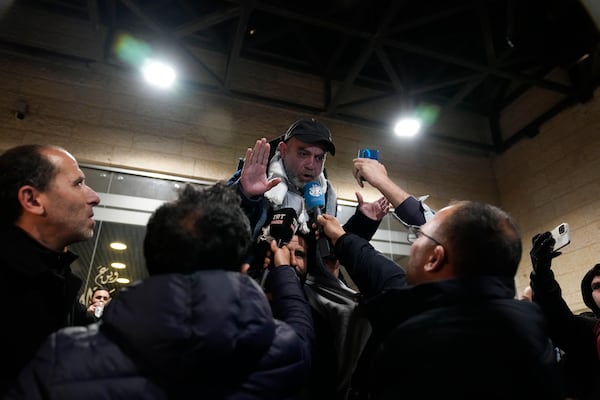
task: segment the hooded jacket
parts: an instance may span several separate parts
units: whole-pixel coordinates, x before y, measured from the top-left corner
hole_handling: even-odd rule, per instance
[[[595,317],[584,313],[577,315],[572,312],[562,296],[562,290],[551,269],[546,271],[530,274],[530,284],[533,290],[533,300],[540,306],[549,325],[550,337],[553,342],[563,353],[561,360],[562,377],[565,387],[566,395],[581,400],[600,400],[600,361],[594,328],[600,315],[600,310],[594,302],[592,297],[591,282],[594,276],[600,274],[600,264],[596,264],[584,276],[581,282],[581,291],[584,302],[593,312]]]
[[[53,334],[20,376],[19,383],[11,398],[40,399],[170,399],[204,398],[211,399],[287,399],[300,390],[309,371],[313,337],[310,313],[294,271],[291,267],[283,266],[272,270],[274,315],[280,319],[273,318],[270,306],[260,287],[248,275],[220,270],[199,271],[191,275],[171,274],[153,276],[123,290],[107,305],[101,322],[84,327],[67,328]]]
[[[583,300],[587,307],[590,308],[596,317],[596,318],[600,318],[600,309],[593,299],[592,294],[591,283],[594,277],[600,275],[600,264],[597,264],[589,270],[584,276],[581,283],[581,291]]]

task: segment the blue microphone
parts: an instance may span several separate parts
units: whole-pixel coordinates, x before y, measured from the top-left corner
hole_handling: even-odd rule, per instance
[[[312,214],[316,221],[316,216],[322,214],[322,209],[325,205],[325,197],[323,189],[318,181],[310,181],[305,185],[304,190],[304,197],[307,209],[308,209],[310,214]]]
[[[317,246],[318,252],[322,258],[331,256],[332,252],[327,237],[323,235],[322,227],[317,223],[317,216],[322,214],[322,210],[325,206],[325,197],[324,192],[319,182],[315,181],[309,181],[304,188],[304,197],[306,205],[310,215],[309,227],[312,231],[312,225],[316,223],[319,234],[319,239],[317,242]]]

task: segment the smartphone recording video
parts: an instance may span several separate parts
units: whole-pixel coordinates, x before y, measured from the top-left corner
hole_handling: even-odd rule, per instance
[[[375,149],[362,148],[364,149],[358,149],[358,158],[367,158],[377,160],[379,159],[379,150]]]
[[[568,223],[561,223],[551,231],[552,236],[555,240],[555,244],[553,250],[553,251],[557,251],[561,249],[570,243],[570,231]]]

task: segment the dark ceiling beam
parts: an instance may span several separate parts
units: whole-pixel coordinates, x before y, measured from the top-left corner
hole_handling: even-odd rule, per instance
[[[254,0],[245,0],[242,9],[242,11],[238,19],[238,23],[235,26],[235,30],[230,49],[227,55],[227,59],[225,69],[225,73],[223,82],[225,90],[229,90],[230,89],[232,77],[235,72],[235,69],[240,59],[241,50],[247,31],[248,22],[253,11],[255,2]]]
[[[371,36],[354,64],[350,69],[341,87],[337,91],[334,97],[328,105],[327,108],[327,114],[331,114],[335,113],[335,108],[342,98],[346,96],[348,91],[352,86],[357,77],[371,56],[374,50],[378,44],[381,37],[391,23],[393,19],[404,5],[404,1],[397,0],[392,2],[382,21],[378,24],[376,33]]]
[[[438,21],[446,19],[469,10],[473,9],[474,5],[472,4],[467,4],[455,7],[450,7],[439,12],[433,12],[426,16],[419,18],[414,18],[407,22],[390,29],[388,32],[390,34],[394,34],[413,29]]]
[[[141,9],[134,0],[119,0],[123,4],[139,18],[151,29],[164,38],[170,39],[182,53],[185,56],[192,60],[195,64],[199,66],[220,85],[223,90],[224,88],[224,81],[194,54],[187,49],[180,41],[175,38],[171,37],[169,31],[162,27],[162,25],[156,21]]]
[[[457,148],[474,150],[478,152],[487,154],[491,153],[495,153],[498,151],[494,147],[488,144],[482,143],[456,138],[449,137],[449,136],[429,131],[424,139],[448,145],[456,146]],[[391,127],[390,125],[381,123],[381,122],[365,118],[342,114],[337,114],[335,118],[342,121],[375,129],[385,132],[390,131]]]
[[[485,52],[487,61],[490,66],[496,64],[496,51],[494,46],[489,13],[489,7],[483,2],[479,1],[477,9],[478,10],[479,20],[483,37],[483,45]]]
[[[99,14],[97,0],[87,0],[87,5],[88,13],[90,21],[92,28],[94,31],[98,31],[100,28]]]
[[[488,67],[475,62],[447,54],[443,54],[440,50],[434,50],[410,43],[382,37],[380,42],[384,45],[421,55],[426,56],[435,60],[440,60],[479,72],[514,80],[531,85],[537,86],[564,94],[571,94],[572,90],[570,87],[551,81],[533,78],[525,75],[505,70],[500,70]],[[286,10],[257,1],[256,9],[286,18],[295,20],[304,23],[360,38],[369,40],[373,37],[371,33],[361,31],[338,24],[331,23],[318,18],[306,16],[299,13]]]
[[[396,72],[389,58],[386,53],[381,46],[377,45],[375,47],[376,56],[377,55],[379,60],[387,74],[396,92],[400,94],[406,90],[400,78]]]
[[[487,75],[486,74],[482,74],[477,77],[461,87],[459,91],[452,96],[445,104],[441,112],[453,108],[466,97],[478,86],[482,83]]]
[[[487,62],[487,64],[491,66],[497,64],[496,55],[493,43],[489,18],[489,12],[487,4],[483,2],[478,2],[478,6],[477,8],[482,35],[483,47]],[[488,74],[483,73],[462,87],[444,106],[440,112],[442,113],[449,109],[454,108],[474,90],[485,81]]]
[[[243,8],[235,6],[222,11],[218,11],[204,16],[202,18],[198,18],[173,30],[173,36],[176,38],[182,38],[196,32],[201,31],[224,22],[240,16]]]
[[[122,3],[131,11],[147,26],[152,30],[164,36],[168,36],[167,31],[163,26],[145,12],[142,9],[134,0],[120,0],[121,4]]]
[[[531,89],[530,86],[523,83],[522,82],[519,86],[511,90],[510,91],[511,87],[507,88],[505,97],[496,104],[499,106],[498,110],[500,111],[511,104],[515,100],[526,92]],[[535,74],[539,76],[544,76],[551,72],[551,68],[545,67],[541,67],[536,70]]]
[[[504,141],[500,149],[500,152],[504,152],[519,141],[527,137],[533,137],[538,134],[541,125],[571,106],[577,103],[576,97],[568,97],[559,102],[545,113],[536,118],[526,126]]]
[[[357,58],[355,63],[350,69],[342,85],[338,89],[334,97],[327,106],[327,114],[329,115],[335,113],[335,110],[338,104],[352,86],[358,75],[370,57],[376,44],[376,39],[371,39],[363,49],[361,53]]]
[[[433,90],[465,83],[476,78],[476,76],[466,76],[468,77],[463,77],[436,83],[431,85],[415,88],[408,90],[404,93],[400,93],[400,95],[411,96],[423,94]],[[338,104],[338,109],[348,108],[361,105],[365,105],[371,102],[382,100],[386,98],[397,96],[399,93],[395,91],[386,91],[388,92],[381,93],[347,102]],[[431,102],[436,104],[441,103],[438,99],[431,99]]]
[[[272,6],[257,0],[256,9],[264,12],[310,25],[319,27],[336,32],[364,39],[368,39],[372,37],[372,33],[359,31],[355,29],[339,24],[323,20],[324,19],[309,16],[299,13],[280,8],[281,7]]]
[[[447,54],[445,54],[441,51],[428,49],[421,46],[395,40],[388,39],[384,39],[383,43],[391,47],[418,54],[434,59],[461,66],[474,71],[497,76],[517,81],[522,83],[540,87],[567,95],[572,94],[572,88],[556,82],[530,77],[523,74],[500,70],[486,66],[467,60]]]
[[[326,75],[325,67],[314,48],[305,38],[305,35],[302,35],[299,31],[294,31],[294,33],[303,50],[307,56],[307,59],[310,60],[310,63],[314,68],[322,76]]]

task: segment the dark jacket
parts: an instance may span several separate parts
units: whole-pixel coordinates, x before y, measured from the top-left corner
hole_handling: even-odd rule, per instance
[[[562,297],[562,291],[551,269],[530,274],[530,284],[533,290],[533,299],[541,308],[548,322],[551,338],[554,344],[564,352],[560,361],[562,377],[565,385],[566,394],[579,400],[600,400],[600,361],[597,349],[594,328],[600,314],[600,310],[595,304],[591,295],[591,282],[594,275],[600,274],[600,264],[597,264],[585,274],[581,285],[582,297],[585,303],[594,313],[595,317],[585,314],[577,315],[572,312]]]
[[[310,313],[294,270],[286,265],[272,270],[273,311],[259,285],[246,275],[220,270],[208,270],[189,275],[172,274],[150,277],[125,289],[107,305],[101,322],[84,327],[68,328],[54,334],[20,376],[18,390],[13,398],[40,399],[177,399],[195,398],[218,399],[287,399],[300,390],[309,371],[313,337]]]
[[[336,252],[365,297],[364,304],[373,327],[369,351],[365,351],[361,360],[361,370],[368,378],[361,389],[369,393],[372,399],[499,399],[562,399],[554,350],[548,338],[543,314],[535,304],[514,300],[514,279],[489,276],[480,278],[447,280],[407,287],[398,265],[377,251],[362,239],[347,233],[336,242]]]
[[[381,270],[377,264],[371,268],[353,268],[355,264],[360,264],[363,260],[354,260],[348,267],[341,262],[352,277],[360,282],[359,286],[365,293],[353,291],[345,286],[344,282],[330,274],[322,265],[319,259],[311,261],[312,272],[306,280],[305,291],[311,305],[316,335],[314,362],[310,381],[305,398],[312,400],[325,399],[329,400],[353,398],[355,396],[351,381],[354,375],[360,375],[366,372],[355,372],[363,349],[368,346],[371,327],[364,310],[360,305],[360,299],[364,296],[371,296],[384,288],[375,282],[389,281],[400,287],[404,287],[404,271],[396,266],[391,269]],[[343,227],[345,231],[354,233],[366,240],[370,240],[379,226],[379,221],[371,220],[357,210]],[[394,210],[396,216],[409,224],[422,225],[425,221],[421,203],[411,197]],[[376,280],[371,276],[362,276],[361,272],[378,272],[385,274]]]
[[[6,391],[13,383],[21,369],[33,355],[49,334],[61,328],[71,325],[77,309],[77,294],[83,282],[71,272],[70,265],[78,256],[68,251],[59,253],[47,249],[31,238],[22,230],[16,227],[0,230],[0,292],[5,300],[2,314],[3,326],[0,330],[0,352],[5,371],[0,375],[0,395]]]

